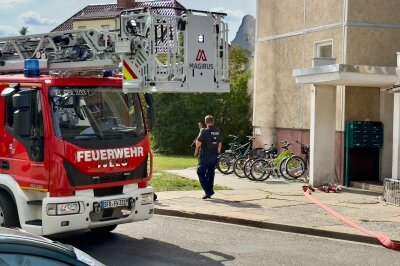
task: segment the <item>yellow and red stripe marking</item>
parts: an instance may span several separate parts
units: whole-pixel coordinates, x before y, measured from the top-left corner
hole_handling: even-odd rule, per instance
[[[123,72],[124,78],[125,80],[138,79],[137,75],[134,73],[132,69],[124,59],[123,62]]]

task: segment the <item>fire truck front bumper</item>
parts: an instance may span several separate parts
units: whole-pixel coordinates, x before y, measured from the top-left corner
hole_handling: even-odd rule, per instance
[[[152,187],[143,188],[124,189],[124,193],[118,195],[99,197],[93,196],[93,190],[78,191],[74,197],[48,197],[43,200],[42,217],[42,231],[43,235],[50,235],[65,232],[96,228],[150,219],[153,215],[154,211],[154,191]]]

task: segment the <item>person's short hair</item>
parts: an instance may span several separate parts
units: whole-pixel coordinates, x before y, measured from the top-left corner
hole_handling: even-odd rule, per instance
[[[214,119],[211,115],[207,115],[205,118],[205,123],[208,124],[213,125],[214,123]]]

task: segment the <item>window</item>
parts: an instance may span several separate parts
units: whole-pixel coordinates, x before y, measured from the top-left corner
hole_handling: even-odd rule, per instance
[[[30,106],[31,106],[32,132],[34,136],[39,137],[44,137],[44,129],[42,115],[42,109],[40,95],[39,91],[33,91],[32,94]],[[5,126],[12,128],[14,124],[14,113],[16,110],[13,105],[12,98],[15,93],[13,93],[6,97],[5,98]],[[27,90],[27,88],[22,88],[21,91]]]
[[[317,42],[315,48],[316,46],[316,49],[315,54],[317,58],[332,58],[333,54],[332,53],[332,40],[327,41]]]
[[[103,146],[107,143],[115,141],[114,145],[131,143],[135,143],[146,135],[141,106],[138,95],[133,93],[124,94],[120,87],[88,87],[72,86],[70,87],[54,87],[50,89],[50,99],[54,131],[56,136],[81,147],[92,147]]]
[[[15,109],[13,106],[12,101],[12,95],[5,97],[5,126],[12,127],[13,125],[13,116]]]
[[[42,257],[34,255],[26,254],[22,254],[2,253],[0,257],[0,265],[32,265],[53,266],[66,266],[69,264],[67,264],[55,259]],[[34,249],[32,245],[32,250]],[[45,253],[44,250],[43,253]]]
[[[18,94],[28,95],[30,96],[23,101],[19,101],[25,105],[21,109],[15,108],[12,99],[17,92],[12,93],[5,97],[5,107],[4,111],[5,117],[5,129],[14,137],[24,145],[31,160],[36,162],[40,162],[44,160],[44,130],[42,109],[40,91],[32,88],[21,88]],[[16,131],[17,124],[19,129],[23,128],[28,129],[26,133],[20,135]],[[25,127],[25,124],[21,126],[21,122],[29,120],[32,123],[28,123],[30,127]],[[25,113],[28,116],[21,116]]]

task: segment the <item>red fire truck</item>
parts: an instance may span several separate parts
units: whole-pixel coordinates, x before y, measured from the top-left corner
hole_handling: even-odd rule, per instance
[[[0,116],[0,225],[8,227],[20,226],[24,230],[40,235],[87,229],[102,231],[111,231],[119,224],[150,219],[154,212],[153,189],[149,184],[152,173],[152,160],[148,134],[139,93],[160,92],[229,92],[227,57],[227,26],[222,20],[225,14],[200,12],[191,10],[175,10],[173,15],[161,15],[154,10],[130,10],[121,14],[121,30],[114,32],[101,32],[94,30],[82,30],[3,38],[0,39]],[[99,70],[118,68],[122,66],[123,78],[97,76]]]

